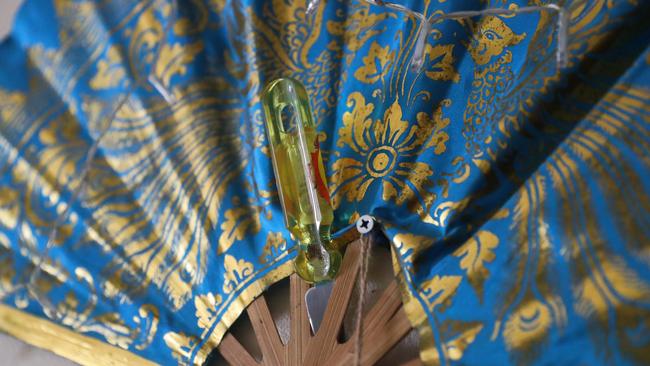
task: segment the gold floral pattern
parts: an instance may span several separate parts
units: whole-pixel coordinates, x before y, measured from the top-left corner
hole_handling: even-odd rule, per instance
[[[214,295],[213,293],[209,293],[204,295],[200,295],[195,298],[195,304],[197,321],[198,321],[197,325],[201,328],[207,328],[213,324],[217,316],[216,311],[222,302],[222,298],[220,294]]]
[[[649,290],[647,264],[648,204],[647,177],[648,58],[641,2],[596,0],[566,5],[569,9],[569,69],[559,70],[554,60],[557,15],[553,11],[436,22],[426,40],[422,73],[408,69],[420,25],[414,18],[360,1],[324,1],[309,15],[304,0],[246,2],[234,0],[172,2],[167,0],[93,2],[88,0],[53,0],[51,17],[37,14],[48,0],[37,0],[23,12],[54,31],[39,33],[22,23],[19,40],[2,45],[2,64],[25,75],[0,73],[0,298],[4,304],[107,343],[103,355],[116,355],[119,347],[162,364],[201,365],[245,307],[269,285],[292,272],[293,243],[284,231],[268,157],[259,102],[260,87],[273,78],[290,75],[307,86],[318,125],[338,220],[343,227],[362,214],[375,214],[392,240],[394,268],[400,280],[407,314],[420,333],[421,359],[427,364],[540,363],[571,334],[588,332],[576,360],[647,364]],[[426,1],[421,11],[429,17],[474,5]],[[529,4],[496,0],[483,5],[515,8]],[[0,320],[0,330],[21,334]],[[78,345],[89,340],[65,335]],[[85,178],[79,170],[88,162],[90,168]],[[13,313],[0,306],[0,317]],[[50,228],[59,225],[50,243]]]
[[[458,361],[462,359],[465,351],[474,341],[479,333],[483,330],[484,326],[479,322],[465,322],[454,320],[445,320],[440,327],[443,348],[447,357],[451,361]],[[435,348],[430,351],[423,354],[423,361],[434,364],[441,364],[445,358]]]
[[[97,90],[114,88],[120,86],[126,86],[129,82],[126,76],[126,70],[123,66],[124,62],[121,55],[124,52],[116,45],[112,45],[108,50],[106,59],[99,60],[97,67],[97,72],[89,82],[90,87]]]
[[[478,293],[479,298],[482,299],[483,288],[483,284],[490,274],[484,264],[492,262],[495,258],[494,250],[499,243],[498,237],[489,231],[480,231],[475,235],[469,241],[457,249],[454,255],[461,258],[459,263],[461,268],[466,271],[468,280]]]
[[[460,285],[463,278],[460,276],[434,276],[432,279],[428,280],[422,284],[420,292],[427,303],[428,308],[433,310],[437,306],[448,307],[456,291]]]
[[[223,287],[224,293],[228,294],[232,292],[249,277],[253,274],[253,264],[243,259],[238,260],[231,255],[226,254],[224,262],[224,267],[225,273]]]
[[[363,57],[363,66],[357,69],[354,74],[355,78],[362,82],[371,84],[376,82],[381,79],[383,79],[394,57],[394,52],[390,52],[390,46],[381,47],[377,42],[373,42],[371,45],[367,55]]]
[[[15,190],[8,187],[0,187],[0,224],[8,229],[12,229],[16,227],[18,219],[19,207],[18,202],[19,194]]]
[[[183,45],[177,43],[172,45],[167,44],[163,45],[159,55],[160,59],[156,64],[154,70],[154,74],[157,79],[162,81],[163,86],[169,88],[171,84],[170,80],[175,75],[183,76],[187,71],[187,64],[191,62],[194,58],[203,48],[203,44],[199,42],[193,44]]]
[[[446,45],[433,45],[427,44],[424,51],[429,65],[425,71],[426,76],[433,80],[449,81],[450,80],[456,82],[460,81],[460,76],[453,65],[455,61],[452,54],[454,48],[454,44]]]
[[[374,103],[367,102],[361,93],[352,93],[348,98],[347,105],[353,109],[343,114],[343,126],[339,132],[338,146],[350,148],[358,156],[366,159],[344,157],[334,161],[331,182],[332,202],[335,208],[341,204],[342,199],[349,201],[361,201],[366,195],[367,190],[374,185],[380,185],[382,190],[381,198],[386,201],[390,200],[399,205],[421,201],[427,186],[431,184],[432,169],[427,163],[406,161],[405,157],[411,157],[432,146],[437,154],[444,152],[448,136],[441,130],[450,122],[438,113],[436,123],[431,123],[431,118],[423,113],[418,116],[418,125],[411,124],[403,119],[402,111],[399,102],[395,100],[380,119],[373,120]],[[416,211],[423,216],[428,215],[426,204],[416,203]]]
[[[281,232],[273,233],[275,232],[269,232],[263,249],[263,253],[258,260],[263,264],[271,262],[275,259],[282,257],[285,253],[287,249],[287,242]]]

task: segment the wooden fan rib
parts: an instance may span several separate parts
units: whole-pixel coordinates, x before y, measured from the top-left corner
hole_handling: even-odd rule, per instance
[[[400,341],[403,337],[411,328],[410,324],[405,314],[401,308],[402,304],[398,286],[395,280],[384,291],[379,299],[364,318],[363,323],[363,335],[362,339],[363,345],[362,365],[371,365],[376,362],[396,344]],[[357,338],[353,335],[350,340],[336,349],[325,364],[330,365],[342,365],[349,364],[352,360],[353,353],[356,346],[354,340]]]
[[[387,288],[383,292],[380,298],[376,302],[368,313],[364,317],[363,328],[369,331],[372,331],[386,323],[386,318],[388,314],[393,315],[399,310],[402,305],[399,287],[397,281],[393,280]]]
[[[284,363],[284,354],[283,345],[278,333],[276,326],[264,297],[263,295],[256,298],[247,309],[248,314],[261,350],[264,357],[263,364],[270,366],[282,366]]]
[[[315,336],[310,340],[304,361],[304,366],[316,365],[321,361],[329,357],[337,343],[338,336],[354,285],[359,266],[360,242],[358,241],[349,245],[341,265],[341,271],[334,284],[324,316],[318,331]]]
[[[219,351],[228,362],[234,365],[254,366],[265,365],[313,366],[320,365],[347,365],[353,361],[356,344],[354,335],[344,344],[338,344],[338,336],[360,266],[360,241],[349,245],[341,267],[341,272],[335,283],[320,327],[316,335],[312,335],[305,303],[305,294],[310,285],[303,281],[294,273],[290,278],[290,338],[286,346],[283,344],[264,297],[260,296],[247,309],[255,334],[264,357],[261,363],[257,362],[231,334],[227,334],[219,347]],[[395,280],[383,292],[380,298],[364,316],[363,324],[361,364],[365,366],[373,365],[400,341],[410,330],[411,326],[402,308],[400,289]],[[416,358],[401,366],[416,366],[422,363]]]
[[[285,358],[286,358],[285,364],[291,366],[301,366],[303,351],[307,349],[308,343],[311,336],[311,331],[306,307],[304,303],[305,299],[305,294],[310,286],[306,282],[301,280],[297,274],[293,274],[290,278],[290,300],[291,304],[290,313],[290,338],[286,350]]]
[[[363,344],[362,365],[372,365],[376,362],[393,347],[410,331],[411,327],[410,323],[404,312],[400,309],[387,323],[379,329],[364,331],[362,342]]]
[[[361,365],[366,366],[374,365],[378,361],[404,337],[411,328],[410,323],[401,309],[397,314],[381,327],[371,330],[364,331],[362,340],[363,344],[361,359]],[[344,344],[340,345],[335,351],[328,355],[327,361],[322,365],[346,365],[351,364],[356,345],[354,341],[349,341]]]
[[[359,267],[359,263],[360,247],[358,242],[354,242],[348,249],[341,266],[341,272],[334,284],[323,318],[321,325],[315,338],[318,339],[328,336],[328,332],[334,332],[338,334],[353,290]]]
[[[259,364],[232,334],[228,333],[223,339],[220,344],[218,349],[222,356],[230,365],[253,366],[259,366]]]

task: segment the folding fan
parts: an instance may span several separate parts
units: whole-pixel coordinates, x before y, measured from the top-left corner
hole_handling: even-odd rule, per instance
[[[174,0],[29,0],[21,8],[12,34],[0,47],[0,330],[84,364],[201,364],[218,360],[244,364],[375,363],[414,328],[419,340],[419,361],[414,353],[399,361],[429,364],[648,364],[650,335],[650,256],[648,246],[650,215],[650,69],[650,3],[645,1],[439,0],[389,2],[352,0],[294,1]],[[332,226],[344,257],[319,328],[310,329],[302,300],[308,285],[292,273],[297,248],[283,221],[260,100],[264,85],[283,76],[304,84],[315,120],[334,216]],[[391,261],[380,260],[382,247],[374,244],[369,273],[390,273],[386,288],[372,295],[358,318],[342,315],[357,302],[358,273],[364,239],[353,226],[362,215],[372,216],[389,242]],[[290,322],[273,319],[272,294],[285,281],[284,300],[301,306],[276,315]],[[230,327],[248,313],[253,335]],[[259,360],[244,337],[256,336]],[[476,10],[455,19],[451,13]]]

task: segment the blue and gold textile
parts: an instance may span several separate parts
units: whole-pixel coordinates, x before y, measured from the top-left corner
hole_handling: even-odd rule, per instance
[[[326,0],[307,17],[305,1],[185,0],[27,0],[19,12],[12,34],[0,47],[0,329],[85,364],[201,364],[245,307],[269,285],[290,274],[294,246],[284,226],[263,128],[259,94],[266,82],[285,75],[301,81],[309,92],[319,131],[338,229],[369,213],[382,222],[393,246],[394,268],[402,283],[406,313],[420,332],[421,358],[428,364],[650,364],[650,22],[650,2],[642,0],[593,0],[562,3],[569,10],[568,65],[561,70],[556,63],[556,13],[546,12],[436,22],[426,41],[424,67],[420,72],[409,69],[419,23],[403,14],[357,0]],[[402,1],[425,15],[497,6],[507,8],[535,4],[521,0]]]

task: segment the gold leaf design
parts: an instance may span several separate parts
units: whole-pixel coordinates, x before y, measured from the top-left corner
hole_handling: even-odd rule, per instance
[[[8,237],[4,233],[0,231],[0,297],[4,297],[6,293],[10,292],[13,287],[13,279],[16,273],[13,264],[12,248]]]
[[[31,254],[31,251],[37,250],[37,241],[34,235],[32,228],[27,221],[23,221],[20,227],[19,235],[19,239],[22,245],[21,252],[22,256],[27,256]]]
[[[262,254],[259,258],[259,260],[262,264],[270,262],[279,257],[285,252],[287,247],[287,243],[281,232],[273,233],[275,232],[269,232],[267,236],[266,242]]]
[[[97,298],[94,280],[91,273],[86,268],[76,267],[75,272],[74,286],[79,286],[83,293],[87,292],[88,296],[79,297],[79,292],[68,292],[59,303],[41,302],[38,296],[35,300],[41,303],[44,313],[50,318],[56,317],[57,321],[79,332],[84,333],[94,332],[105,338],[107,343],[126,349],[134,345],[136,349],[143,349],[150,345],[157,331],[158,323],[158,312],[154,305],[147,304],[140,307],[138,314],[134,319],[135,326],[128,324],[122,314],[115,312],[110,312],[93,315],[97,309]],[[38,293],[47,294],[51,288],[53,279],[43,276],[38,285]],[[46,267],[45,272],[49,274],[50,270]],[[59,283],[67,282],[63,278]]]
[[[420,293],[427,303],[427,304],[431,312],[438,305],[446,306],[451,300],[451,299],[456,292],[462,280],[462,276],[442,276],[436,275],[431,279],[424,282],[421,286]]]
[[[344,22],[330,21],[326,22],[326,28],[332,35],[341,36],[345,36],[347,41],[345,45],[350,51],[355,52],[359,50],[369,39],[378,34],[382,33],[382,29],[378,29],[377,25],[388,17],[390,14],[382,12],[377,14],[368,12],[368,6],[356,8],[346,19]]]
[[[363,62],[363,65],[355,71],[354,75],[359,81],[370,84],[377,82],[381,78],[383,78],[391,64],[394,57],[394,52],[390,52],[390,46],[382,47],[375,41],[371,45],[367,55],[362,58]]]
[[[510,348],[520,348],[533,343],[539,342],[546,334],[552,323],[551,311],[548,306],[536,299],[531,299],[521,303],[512,314],[508,317],[503,334],[506,345]]]
[[[48,177],[52,177],[61,186],[67,186],[73,190],[79,183],[79,176],[77,173],[89,147],[87,140],[80,138],[82,134],[80,125],[71,113],[66,113],[52,121],[44,128],[39,133],[39,139],[44,146],[40,152],[40,163],[43,167]]]
[[[74,78],[78,71],[74,68],[69,66],[68,62],[63,56],[64,51],[57,48],[47,48],[42,44],[37,44],[28,48],[30,62],[34,64],[51,88],[64,100],[66,100],[70,103],[69,108],[72,113],[76,112],[76,105],[71,99],[71,86],[76,85],[78,80]]]
[[[244,205],[244,206],[228,209],[225,214],[225,220],[221,226],[222,233],[219,238],[218,252],[216,253],[221,254],[225,252],[238,240],[242,240],[249,233],[255,233],[259,232],[261,226],[260,223],[259,211],[253,207],[249,207]]]
[[[485,175],[489,174],[492,168],[492,165],[489,160],[483,159],[473,159],[472,161],[477,168]]]
[[[422,144],[424,149],[433,147],[435,155],[440,155],[446,151],[449,135],[443,129],[449,125],[451,119],[443,117],[442,112],[442,107],[451,105],[451,99],[445,99],[437,106],[433,110],[432,114],[428,114],[424,112],[420,112],[416,116],[418,127],[416,134],[417,135],[418,143]]]
[[[449,218],[454,212],[458,212],[463,210],[468,204],[470,202],[471,196],[463,199],[459,201],[446,201],[439,204],[433,209],[433,216],[427,218],[432,221],[426,221],[440,227],[446,227],[448,223]]]
[[[489,231],[481,230],[455,251],[453,256],[460,257],[460,267],[466,271],[469,282],[477,292],[480,300],[482,300],[483,290],[483,284],[489,275],[489,271],[485,267],[485,263],[491,262],[495,259],[495,255],[492,250],[500,243],[498,237]]]
[[[425,48],[425,54],[429,60],[429,64],[425,71],[425,75],[432,80],[445,81],[452,81],[457,82],[460,80],[460,76],[453,66],[454,60],[452,53],[454,46],[453,44],[445,45],[437,45],[433,46],[428,43]]]
[[[195,347],[200,343],[200,339],[194,336],[189,336],[182,332],[177,333],[175,332],[167,332],[163,338],[168,348],[172,350],[173,357],[178,361],[179,365],[189,365],[189,361]]]
[[[479,332],[483,329],[484,325],[479,322],[466,322],[455,320],[446,320],[440,325],[439,329],[441,336],[441,342],[445,345],[441,348],[444,350],[446,357],[441,357],[437,349],[433,348],[428,352],[422,354],[424,362],[436,365],[440,364],[442,359],[446,358],[452,361],[457,361],[461,360],[466,350],[475,340]]]
[[[401,205],[411,201],[415,198],[416,191],[423,191],[425,186],[428,182],[428,178],[434,173],[428,164],[420,162],[405,162],[399,164],[400,170],[396,170],[395,175],[404,179],[394,179],[392,182],[388,180],[383,180],[383,194],[382,198],[386,201],[393,200],[396,204]],[[415,186],[415,190],[411,188],[411,184]]]
[[[445,342],[448,356],[451,360],[456,361],[461,359],[466,348],[473,343],[476,337],[483,327],[482,323],[476,322],[467,322],[452,330],[456,332]]]
[[[337,145],[341,147],[348,147],[355,153],[348,157],[343,156],[334,161],[331,179],[332,204],[337,208],[343,198],[349,201],[361,201],[372,184],[380,184],[382,188],[382,200],[393,201],[399,205],[406,205],[410,211],[417,213],[425,222],[431,221],[428,211],[436,195],[426,191],[426,187],[431,184],[430,177],[434,174],[427,162],[411,161],[413,156],[420,153],[422,148],[434,147],[440,151],[442,142],[438,143],[431,131],[441,132],[448,122],[439,114],[437,123],[427,123],[426,118],[421,116],[421,123],[413,126],[403,118],[402,108],[396,98],[384,114],[383,119],[375,120],[371,117],[374,105],[367,102],[362,94],[355,92],[348,97],[347,106],[352,108],[343,114],[343,126],[339,131],[339,139]],[[443,101],[441,105],[449,104]]]
[[[134,30],[128,29],[127,32],[131,39],[128,49],[128,60],[129,70],[132,75],[142,75],[149,74],[148,70],[152,65],[154,55],[163,38],[163,26],[155,13],[157,7],[150,6],[144,11],[140,13]]]
[[[4,233],[0,231],[0,253],[10,252],[8,251],[11,250],[11,243],[8,237]]]
[[[8,187],[0,187],[0,225],[1,225],[9,229],[14,229],[16,226],[18,221],[18,217],[20,210],[19,200],[19,196],[18,192]]]
[[[339,138],[336,145],[340,147],[349,146],[356,152],[362,152],[369,148],[363,136],[364,131],[370,128],[373,122],[371,116],[374,109],[374,104],[370,103],[366,103],[364,96],[358,92],[353,92],[348,97],[346,105],[353,110],[344,112],[342,119],[344,124],[339,131]]]
[[[138,312],[138,316],[134,316],[133,319],[134,323],[139,326],[138,334],[140,338],[136,343],[135,348],[139,350],[144,350],[152,343],[158,329],[159,315],[158,309],[153,304],[146,304],[141,306]]]
[[[415,132],[415,128],[409,131],[409,122],[403,119],[403,115],[401,106],[396,98],[389,108],[386,111],[384,115],[384,119],[377,122],[377,128],[375,133],[375,137],[382,138],[382,140],[387,142],[389,137],[398,138],[407,133],[410,138],[411,132]]]
[[[253,264],[243,259],[238,260],[234,257],[232,255],[226,254],[224,261],[224,265],[225,273],[223,281],[223,290],[226,295],[234,291],[237,287],[240,284],[253,274]]]
[[[186,7],[192,9],[188,13],[189,17],[179,17],[173,27],[175,35],[183,36],[194,35],[204,30],[208,23],[209,12],[207,3],[201,0],[191,0],[185,3]],[[170,16],[171,5],[168,5],[163,8],[163,14],[168,20]]]
[[[216,296],[211,293],[206,294],[197,296],[194,301],[196,310],[195,314],[197,318],[197,325],[202,329],[206,329],[210,327],[214,321],[216,317],[217,313],[216,312],[218,308],[222,301],[222,297],[218,294]]]
[[[218,14],[224,11],[227,1],[228,0],[209,0],[209,4],[212,10],[213,10]]]
[[[3,121],[12,121],[17,120],[19,116],[25,112],[25,94],[17,92],[9,92],[1,88],[0,89],[0,116]]]
[[[421,113],[417,124],[411,124],[404,118],[401,105],[396,98],[384,114],[382,119],[373,120],[372,116],[375,106],[360,93],[354,92],[348,97],[347,105],[350,109],[343,114],[343,125],[339,130],[338,147],[348,147],[353,153],[347,156],[340,156],[333,164],[333,169],[330,177],[333,207],[338,208],[343,199],[351,202],[363,200],[368,189],[373,185],[380,185],[381,199],[405,206],[412,212],[416,213],[425,223],[436,223],[428,212],[438,195],[426,189],[433,183],[431,179],[434,172],[426,161],[413,161],[415,156],[419,155],[423,149],[434,148],[434,153],[441,154],[446,150],[448,135],[442,130],[449,125],[449,119],[442,116],[442,107],[450,105],[450,101],[444,100],[435,108],[431,116]]]
[[[394,258],[393,268],[397,273],[403,269],[407,272],[406,275],[412,275],[413,267],[413,259],[417,254],[431,246],[434,241],[432,238],[423,236],[416,235],[409,233],[397,233],[393,238],[394,248],[399,256],[401,264],[397,262],[397,258]]]
[[[600,270],[591,271],[591,275],[585,276],[575,289],[576,302],[575,306],[578,313],[586,318],[594,316],[604,320],[609,316],[608,311],[621,305],[622,301],[629,302],[650,302],[650,283],[638,275],[633,269],[628,267],[620,256],[611,258],[600,258]]]
[[[129,337],[131,329],[126,324],[118,313],[106,313],[94,318],[95,324],[91,323],[78,328],[79,331],[86,332],[94,331],[103,335],[106,339],[108,343],[126,349],[128,349],[133,340]],[[74,305],[74,301],[73,303],[68,305]]]
[[[402,255],[411,250],[417,253],[428,248],[433,244],[434,240],[433,238],[426,236],[422,236],[409,233],[399,233],[394,236],[393,241],[401,248],[400,253]]]
[[[113,149],[127,141],[134,149],[120,149],[106,158],[108,177],[95,173],[92,178],[101,180],[91,202],[93,209],[104,213],[89,234],[108,251],[119,245],[124,256],[115,257],[104,270],[109,279],[101,284],[105,296],[125,300],[141,294],[151,286],[162,289],[173,307],[179,308],[192,299],[192,290],[204,280],[210,256],[209,238],[216,232],[216,242],[221,234],[219,226],[226,222],[224,205],[230,184],[249,163],[242,155],[242,142],[236,131],[242,114],[238,106],[223,104],[218,87],[210,80],[193,83],[186,88],[175,89],[179,96],[172,111],[166,101],[156,98],[150,108],[136,99],[120,110],[116,123],[134,127],[125,129],[118,128],[103,140],[103,146]],[[128,196],[133,189],[149,190],[160,198],[152,201]],[[136,184],[129,172],[145,162],[141,175],[148,178]],[[161,128],[167,131],[160,135],[154,132]],[[150,214],[156,214],[157,220],[152,220]],[[170,159],[169,152],[175,157]]]
[[[166,44],[161,49],[159,58],[156,63],[154,69],[155,75],[162,83],[164,87],[169,88],[171,78],[175,75],[184,75],[187,70],[187,64],[191,62],[194,58],[203,48],[202,42],[197,42],[192,44],[182,45],[178,43],[172,45]]]
[[[90,87],[95,90],[101,90],[108,89],[128,83],[126,76],[126,72],[119,48],[115,45],[112,45],[108,51],[105,59],[99,59],[97,66],[97,72],[89,82]]]

